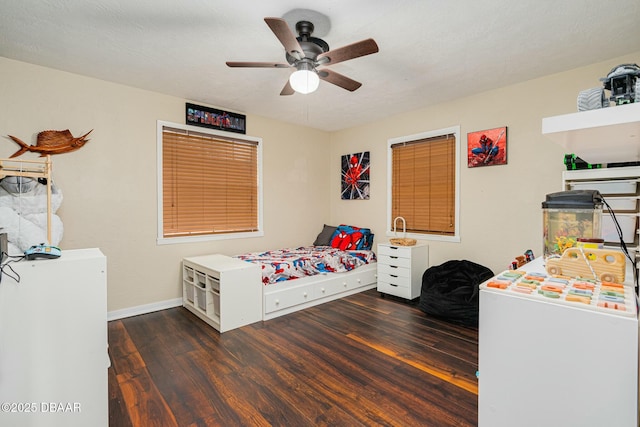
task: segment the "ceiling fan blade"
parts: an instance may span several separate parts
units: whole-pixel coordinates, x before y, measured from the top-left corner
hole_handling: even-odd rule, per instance
[[[334,71],[324,69],[318,72],[320,79],[328,82],[343,88],[350,91],[355,91],[363,84]]]
[[[288,54],[297,59],[301,59],[305,56],[302,48],[296,37],[285,20],[280,18],[268,17],[263,19],[264,20],[279,40],[284,47]]]
[[[226,61],[226,65],[230,67],[240,67],[263,68],[289,68],[291,65],[283,63],[265,62],[240,62]]]
[[[293,95],[295,91],[294,90],[291,86],[289,81],[287,78],[287,81],[280,94],[281,96],[292,95]]]
[[[316,61],[321,65],[334,64],[348,60],[375,53],[379,51],[378,45],[376,43],[373,39],[369,38],[352,44],[323,53],[319,54]]]

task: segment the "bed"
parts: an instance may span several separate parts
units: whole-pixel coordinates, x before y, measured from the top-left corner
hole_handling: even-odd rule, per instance
[[[336,227],[325,225],[312,245],[293,248],[248,253],[236,255],[235,258],[260,265],[263,288],[263,320],[267,320],[349,295],[376,287],[376,256],[372,249],[373,236],[369,229],[342,224]]]

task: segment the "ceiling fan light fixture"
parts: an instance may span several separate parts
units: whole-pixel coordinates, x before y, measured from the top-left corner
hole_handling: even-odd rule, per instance
[[[292,88],[298,93],[307,94],[314,92],[319,87],[319,77],[315,69],[310,64],[300,63],[297,70],[290,75],[289,82]]]
[[[300,36],[296,37],[292,30],[292,25],[285,19],[265,16],[264,20],[284,48],[286,62],[248,62],[226,61],[227,66],[232,67],[261,68],[296,68],[279,94],[288,97],[296,92],[304,94],[312,93],[319,88],[319,79],[352,92],[358,89],[362,84],[337,72],[322,68],[345,61],[376,53],[380,50],[375,41],[370,38],[332,50],[325,41],[312,35],[316,27],[311,19],[299,15],[307,15],[308,11],[295,9],[295,28]],[[327,31],[329,27],[327,19],[323,31]],[[293,12],[288,17],[293,18]],[[317,71],[318,66],[321,70]]]

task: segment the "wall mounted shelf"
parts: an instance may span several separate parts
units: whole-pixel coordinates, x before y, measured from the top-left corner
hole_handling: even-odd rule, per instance
[[[542,119],[542,134],[565,148],[566,154],[574,154],[590,164],[640,161],[640,102],[600,109],[585,111],[546,118]]]

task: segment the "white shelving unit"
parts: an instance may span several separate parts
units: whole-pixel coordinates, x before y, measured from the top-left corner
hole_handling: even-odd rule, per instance
[[[420,297],[423,274],[428,267],[428,246],[424,244],[419,244],[412,246],[398,246],[387,243],[385,244],[378,244],[378,276],[377,289],[379,292],[396,296],[410,300]]]
[[[221,333],[262,320],[262,286],[260,270],[258,266],[238,259],[218,254],[204,256],[183,258],[183,306]]]
[[[567,154],[573,153],[590,164],[640,161],[640,102],[594,110],[585,111],[546,118],[542,119],[542,134],[564,147]]]
[[[616,168],[588,169],[563,172],[563,190],[585,189],[598,190],[611,207],[620,226],[623,236],[623,240],[637,268],[640,254],[640,167],[620,167]],[[612,216],[603,208],[602,236],[605,241],[605,246],[620,247],[620,240]],[[627,275],[633,274],[631,265],[627,266]]]
[[[565,148],[566,152],[575,154],[588,163],[595,164],[621,163],[640,161],[640,102],[546,118],[542,119],[542,133]],[[623,239],[635,263],[629,263],[627,272],[633,272],[634,265],[638,268],[639,245],[640,203],[638,199],[640,195],[637,184],[640,179],[640,167],[617,167],[613,168],[588,169],[563,172],[563,189],[597,189],[612,206],[617,219],[623,229]],[[611,216],[605,213],[603,217],[603,235],[606,245],[612,246],[619,245]]]

